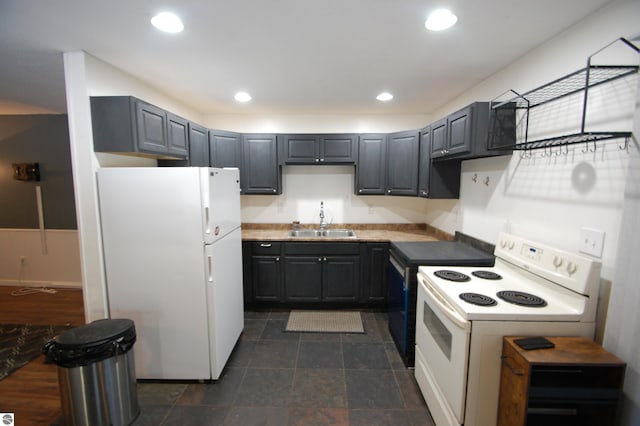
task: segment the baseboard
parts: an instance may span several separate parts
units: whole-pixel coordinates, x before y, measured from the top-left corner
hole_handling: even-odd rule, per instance
[[[50,281],[30,281],[22,280],[24,281],[8,280],[0,279],[0,286],[32,287],[62,288],[73,288],[82,289],[82,283],[80,282]]]

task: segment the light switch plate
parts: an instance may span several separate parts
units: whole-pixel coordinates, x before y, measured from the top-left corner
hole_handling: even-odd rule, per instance
[[[600,258],[602,257],[604,242],[605,233],[604,231],[586,228],[582,228],[580,236],[581,240],[580,241],[579,248],[580,252],[584,253]]]

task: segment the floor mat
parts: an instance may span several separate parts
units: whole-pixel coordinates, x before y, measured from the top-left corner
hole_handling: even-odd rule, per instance
[[[341,333],[365,333],[361,317],[360,312],[356,311],[326,311],[304,310],[291,310],[285,331],[308,332]]]
[[[41,354],[42,347],[48,340],[71,327],[64,325],[42,325],[20,324],[0,324],[0,381]]]

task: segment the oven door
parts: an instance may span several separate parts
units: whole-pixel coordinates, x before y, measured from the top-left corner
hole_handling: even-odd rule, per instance
[[[469,347],[471,328],[471,323],[460,316],[437,292],[422,275],[418,273],[418,286],[416,324],[416,350],[420,355],[420,364],[416,358],[416,376],[423,374],[422,380],[427,382],[428,392],[423,392],[434,418],[447,419],[443,424],[464,424],[464,416]],[[427,371],[418,371],[419,368]]]

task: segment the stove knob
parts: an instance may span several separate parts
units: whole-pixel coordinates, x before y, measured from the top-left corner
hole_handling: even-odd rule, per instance
[[[563,258],[558,256],[554,256],[553,263],[556,269],[562,266],[564,260]]]
[[[509,241],[508,246],[509,250],[513,250],[513,249],[515,245],[515,244],[513,241]]]
[[[569,262],[567,265],[566,269],[569,275],[573,275],[577,270],[577,265],[572,262]]]
[[[506,248],[507,242],[505,240],[501,240],[500,243],[500,245],[503,249]]]

